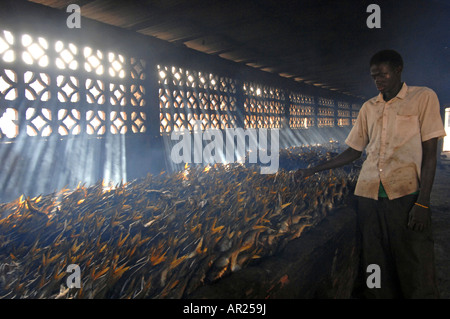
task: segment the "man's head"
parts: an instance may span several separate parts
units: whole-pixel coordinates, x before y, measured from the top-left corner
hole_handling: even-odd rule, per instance
[[[375,82],[377,89],[384,95],[386,95],[390,98],[394,97],[397,94],[401,87],[401,73],[403,69],[403,60],[399,53],[393,50],[384,50],[377,53],[371,58],[370,63],[370,71],[371,75]]]

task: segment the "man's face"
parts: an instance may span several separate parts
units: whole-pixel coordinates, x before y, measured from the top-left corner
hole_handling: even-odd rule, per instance
[[[372,77],[379,92],[385,94],[393,91],[401,82],[401,72],[403,68],[399,67],[395,69],[388,63],[382,63],[378,64],[375,64],[370,67],[370,73]]]

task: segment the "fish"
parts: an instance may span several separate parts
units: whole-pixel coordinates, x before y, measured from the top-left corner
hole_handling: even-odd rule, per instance
[[[309,147],[280,149],[280,170],[274,175],[262,175],[257,164],[247,163],[214,164],[205,169],[201,164],[185,166],[182,170],[154,175],[150,174],[124,183],[110,185],[101,180],[90,186],[80,182],[74,190],[66,186],[59,191],[30,198],[24,194],[12,202],[0,204],[0,296],[6,298],[187,298],[202,286],[210,284],[278,253],[290,241],[302,239],[302,235],[325,218],[330,211],[346,204],[347,196],[354,189],[359,171],[358,165],[317,174],[299,182],[293,177],[295,170],[325,160],[330,154],[326,147]],[[65,281],[69,275],[65,270],[71,264],[78,264],[81,270],[81,288],[65,288]]]

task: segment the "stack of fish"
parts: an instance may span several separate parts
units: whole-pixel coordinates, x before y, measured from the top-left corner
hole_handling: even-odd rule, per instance
[[[201,286],[213,282],[262,258],[275,254],[290,241],[300,237],[303,231],[317,224],[334,208],[345,204],[347,194],[353,190],[358,170],[354,168],[350,174],[342,170],[321,173],[297,182],[292,172],[282,169],[272,175],[261,175],[257,167],[238,164],[217,165],[204,167],[192,166],[171,174],[150,175],[115,187],[101,182],[89,187],[80,185],[74,190],[64,189],[55,193],[30,199],[23,196],[12,202],[0,205],[0,226],[0,298],[182,298],[188,296]],[[284,152],[299,162],[310,160],[324,160],[329,153],[321,151],[295,154],[295,148]],[[66,281],[69,274],[66,270],[70,264],[78,265],[81,272],[81,288],[67,288]]]

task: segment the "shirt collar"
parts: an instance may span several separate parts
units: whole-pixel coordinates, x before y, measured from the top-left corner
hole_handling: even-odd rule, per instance
[[[407,84],[404,82],[401,89],[398,93],[395,98],[404,99],[406,96],[408,88]],[[382,93],[379,93],[377,97],[376,102],[384,102],[382,103],[386,102],[384,101]]]

